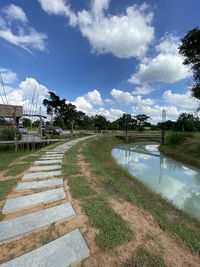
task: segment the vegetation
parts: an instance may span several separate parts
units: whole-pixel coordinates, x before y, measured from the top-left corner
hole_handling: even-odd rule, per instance
[[[83,203],[83,207],[86,213],[89,217],[92,224],[92,225],[100,231],[96,238],[96,241],[100,248],[105,249],[107,249],[112,248],[125,242],[126,241],[127,242],[131,240],[133,236],[132,232],[124,220],[117,214],[116,214],[108,204],[105,199],[99,198],[92,198],[94,199],[89,199],[84,201]]]
[[[0,181],[0,200],[4,200],[7,195],[11,190],[16,183],[17,183],[17,179],[12,179],[8,180]]]
[[[185,133],[181,132],[171,132],[167,134],[166,140],[166,144],[170,146],[178,145],[182,144],[184,140],[188,137],[192,137],[192,134]]]
[[[14,140],[15,136],[15,130],[13,129],[3,129],[1,130],[0,131],[0,140]]]
[[[72,176],[74,177],[69,177],[68,182],[68,184],[70,187],[72,195],[75,198],[82,198],[87,196],[94,195],[95,191],[91,189],[89,185],[86,177],[82,176]]]
[[[125,221],[116,213],[112,209],[109,205],[106,197],[96,192],[91,186],[87,178],[81,175],[79,166],[77,165],[77,161],[76,157],[80,144],[77,144],[70,149],[66,154],[64,158],[63,165],[63,171],[68,181],[68,184],[73,197],[79,199],[81,206],[88,216],[91,224],[99,230],[99,232],[96,238],[96,242],[100,248],[104,250],[109,249],[128,241],[133,238],[133,234],[131,230]]]
[[[175,143],[175,141],[174,139],[172,143],[168,141],[167,140],[167,144],[160,146],[160,151],[168,156],[169,156],[184,163],[192,165],[196,167],[200,168],[200,139],[198,138],[186,137],[182,138],[181,136],[181,143],[179,139],[179,141]]]
[[[159,255],[154,254],[146,250],[142,247],[140,247],[137,251],[135,256],[132,257],[123,267],[159,267],[166,267],[166,266],[161,256]]]
[[[184,64],[190,66],[191,69],[193,73],[193,76],[195,83],[192,88],[192,95],[199,100],[200,100],[200,45],[199,47],[200,41],[200,30],[198,27],[189,31],[183,39],[182,37],[181,44],[179,50],[180,54],[184,56],[185,57]]]
[[[108,194],[118,196],[145,210],[152,215],[157,221],[161,228],[169,232],[174,235],[178,235],[188,246],[199,253],[200,253],[200,244],[198,238],[200,234],[200,224],[198,220],[178,209],[168,201],[164,199],[159,195],[151,191],[143,184],[135,178],[127,173],[125,170],[116,164],[111,155],[111,149],[120,142],[118,139],[110,138],[100,138],[97,140],[91,140],[88,145],[84,148],[83,152],[88,161],[90,162],[96,174],[101,182],[101,185]],[[179,222],[177,225],[177,219]]]

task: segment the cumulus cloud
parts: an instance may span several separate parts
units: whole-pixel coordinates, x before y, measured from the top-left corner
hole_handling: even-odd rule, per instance
[[[26,15],[22,8],[13,4],[9,4],[9,5],[3,8],[3,13],[5,13],[9,20],[19,20],[23,22],[27,22],[28,20]]]
[[[160,44],[156,46],[157,56],[151,58],[145,57],[139,65],[138,70],[134,75],[132,75],[128,81],[131,83],[142,83],[158,81],[169,83],[173,83],[180,80],[187,78],[191,76],[191,72],[187,66],[183,65],[183,57],[178,53],[179,38],[173,35],[167,35],[162,38]]]
[[[112,89],[111,94],[111,95],[117,103],[117,104],[122,105],[129,105],[134,101],[134,97],[130,94],[132,93],[122,91],[117,89]]]
[[[148,85],[146,84],[144,84],[144,85],[136,87],[135,86],[135,90],[132,91],[132,94],[135,95],[146,95],[152,92],[153,90],[154,92],[154,89]]]
[[[15,82],[16,80],[17,82],[17,74],[14,72],[8,69],[2,68],[0,68],[0,71],[4,84],[11,84]]]
[[[26,78],[25,80],[19,83],[18,87],[7,86],[5,87],[7,96],[8,104],[13,105],[22,105],[24,110],[24,113],[28,113],[28,114],[32,113],[39,114],[40,110],[40,106],[42,108],[41,111],[44,115],[45,113],[45,109],[43,105],[42,104],[44,99],[48,97],[48,88],[38,82],[36,79],[32,78]],[[0,98],[0,103],[3,103],[2,98]]]
[[[123,14],[112,15],[110,14],[105,14],[109,7],[109,0],[91,0],[91,6],[90,10],[85,10],[80,11],[76,14],[71,10],[69,5],[63,0],[38,0],[40,3],[43,10],[49,14],[62,15],[68,18],[72,26],[77,26],[84,37],[88,39],[94,52],[105,54],[103,53],[111,53],[120,58],[143,57],[154,37],[154,29],[152,25],[153,13],[149,10],[149,6],[146,4],[129,6]]]
[[[170,90],[168,90],[164,92],[163,97],[166,103],[177,106],[177,107],[188,110],[189,111],[187,112],[196,110],[198,107],[198,101],[192,97],[191,93],[192,92],[188,91],[184,94],[176,93],[174,93]]]
[[[95,89],[96,90],[90,91],[84,96],[87,101],[91,104],[96,105],[102,105],[103,103],[103,101],[101,95],[99,91]]]
[[[25,13],[21,7],[12,4],[3,8],[2,16],[0,16],[0,38],[1,38],[12,44],[20,47],[30,52],[32,48],[37,50],[44,51],[46,48],[45,42],[47,38],[47,35],[43,33],[38,32],[33,28],[29,26],[27,17]]]

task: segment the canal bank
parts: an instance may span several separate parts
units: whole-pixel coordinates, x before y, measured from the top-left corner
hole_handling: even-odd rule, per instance
[[[146,213],[151,215],[157,222],[160,228],[174,236],[179,236],[184,241],[188,248],[199,253],[200,253],[199,237],[200,235],[200,224],[198,220],[189,215],[177,208],[170,202],[165,199],[159,194],[153,192],[149,189],[140,181],[131,175],[116,163],[111,154],[111,150],[118,145],[123,143],[119,139],[111,137],[105,138],[107,137],[96,140],[92,140],[83,150],[83,154],[90,163],[95,175],[99,177],[100,185],[103,191],[111,196],[122,199],[144,210]]]

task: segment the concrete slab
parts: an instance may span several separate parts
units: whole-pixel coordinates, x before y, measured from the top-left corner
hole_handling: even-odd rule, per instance
[[[58,159],[62,159],[61,160],[63,159],[63,155],[61,156],[54,155],[50,156],[49,155],[45,155],[40,158],[38,159],[41,160],[49,160],[56,159],[54,160]]]
[[[22,178],[23,181],[30,180],[38,180],[47,179],[53,177],[58,177],[62,175],[62,172],[60,171],[51,171],[47,172],[43,172],[29,173],[25,174]]]
[[[41,181],[29,182],[22,182],[17,185],[16,190],[17,192],[29,190],[35,189],[39,189],[47,187],[62,186],[63,186],[63,179],[52,179],[48,180]]]
[[[57,170],[61,169],[61,165],[50,165],[48,166],[34,166],[28,169],[28,172],[39,172],[46,171]]]
[[[44,154],[48,155],[51,154],[49,155],[54,154],[58,155],[56,154],[60,155],[63,155],[65,153],[63,152],[57,151],[59,152],[53,151],[49,151]]]
[[[6,242],[12,239],[14,239],[22,235],[27,234],[40,229],[54,223],[65,220],[68,220],[74,216],[75,216],[75,212],[73,208],[69,202],[64,204],[42,210],[37,212],[12,219],[1,222],[0,223],[0,242],[1,244]]]
[[[58,164],[62,164],[62,160],[58,159],[60,160],[56,159],[57,160],[54,159],[50,159],[52,160],[41,160],[43,161],[39,160],[36,161],[32,164],[36,166],[41,165],[45,165]]]
[[[38,205],[55,201],[63,199],[67,196],[62,188],[58,188],[58,189],[49,190],[44,192],[41,192],[25,196],[18,197],[6,200],[3,209],[2,214],[6,214],[12,212],[18,211],[19,210],[29,208]]]
[[[88,248],[79,230],[77,229],[53,241],[26,254],[8,262],[1,265],[1,267],[59,267],[64,267],[68,266],[68,267],[72,265],[80,262],[86,258],[89,257],[90,253]]]

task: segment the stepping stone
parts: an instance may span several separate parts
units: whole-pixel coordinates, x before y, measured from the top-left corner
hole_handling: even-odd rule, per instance
[[[26,215],[12,219],[6,220],[2,222],[0,222],[0,243],[4,243],[21,235],[23,235],[38,230],[51,224],[59,221],[68,220],[73,217],[75,216],[75,212],[73,208],[69,202],[64,204],[63,204],[36,212]]]
[[[43,156],[39,159],[42,160],[50,160],[55,159],[56,160],[57,159],[61,159],[62,161],[63,157],[64,156],[56,156],[58,155],[54,156],[55,155],[51,156],[47,155],[48,156]]]
[[[62,160],[56,160],[53,159],[49,160],[44,160],[40,161],[40,160],[34,162],[33,165],[41,165],[56,164],[61,164],[62,162]]]
[[[47,187],[62,186],[63,186],[63,179],[52,179],[48,180],[41,181],[29,182],[22,182],[17,185],[16,190],[18,192],[28,190],[34,189],[38,189]]]
[[[63,155],[65,153],[59,152],[50,151],[45,153],[47,155],[51,154],[49,155],[54,154],[59,155]]]
[[[34,166],[28,169],[30,170],[27,171],[32,172],[37,172],[48,171],[61,169],[61,165],[51,165],[47,166]]]
[[[76,264],[80,262],[86,258],[89,257],[90,253],[88,248],[79,230],[77,229],[45,245],[23,255],[19,257],[1,265],[1,267],[59,267],[68,267],[72,265]]]
[[[62,172],[60,171],[52,171],[48,172],[43,172],[31,173],[25,174],[22,178],[23,182],[25,180],[34,180],[47,179],[53,177],[57,177],[62,175]]]
[[[44,192],[36,193],[30,195],[18,197],[6,200],[5,203],[2,213],[2,214],[6,214],[8,213],[17,211],[23,209],[30,208],[37,205],[51,202],[63,199],[67,196],[66,195],[62,187],[57,189],[49,190]]]

